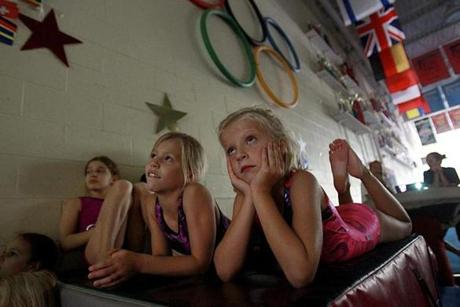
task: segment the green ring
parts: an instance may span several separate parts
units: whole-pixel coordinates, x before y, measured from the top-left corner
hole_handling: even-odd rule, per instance
[[[214,10],[208,9],[203,12],[201,18],[200,23],[200,27],[203,41],[206,48],[210,56],[214,63],[223,75],[231,82],[237,86],[244,87],[248,87],[252,86],[255,82],[256,78],[256,66],[254,56],[249,42],[246,38],[244,34],[235,21],[226,13],[222,11],[218,10]],[[245,52],[247,56],[249,67],[249,76],[248,80],[240,80],[232,75],[222,63],[219,59],[210,41],[207,29],[207,20],[210,15],[215,15],[219,17],[225,21],[232,29],[237,35],[243,44]]]

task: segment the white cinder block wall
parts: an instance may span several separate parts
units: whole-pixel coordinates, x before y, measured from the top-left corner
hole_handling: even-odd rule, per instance
[[[0,236],[3,243],[19,231],[38,231],[57,238],[61,203],[63,199],[83,195],[83,166],[90,157],[103,154],[110,156],[120,165],[124,177],[135,182],[140,176],[155,137],[156,117],[145,105],[146,101],[161,105],[164,94],[168,93],[174,108],[189,113],[179,123],[179,129],[198,138],[208,153],[209,169],[204,183],[208,186],[225,212],[230,216],[233,193],[226,174],[224,157],[216,136],[216,128],[221,119],[230,112],[244,106],[265,103],[255,86],[247,89],[236,88],[223,79],[209,63],[207,54],[203,51],[197,25],[201,10],[187,0],[82,0],[76,1],[46,0],[43,12],[32,9],[20,1],[21,12],[40,21],[52,7],[55,11],[61,31],[84,41],[82,45],[69,45],[65,47],[70,64],[68,69],[46,49],[19,51],[31,32],[18,20],[17,38],[13,47],[0,44]],[[335,106],[335,95],[329,87],[315,76],[312,70],[314,59],[311,46],[299,27],[275,0],[257,1],[263,14],[276,19],[292,39],[302,62],[302,71],[297,75],[301,98],[298,106],[292,110],[272,108],[297,135],[305,141],[310,168],[332,199],[336,198],[333,188],[328,159],[328,144],[333,138],[345,136],[344,130],[326,112],[326,106]],[[213,19],[211,31],[216,45],[235,69],[242,60],[235,38],[223,23]],[[366,161],[376,159],[369,142],[367,137],[360,139],[348,131],[349,140]],[[289,0],[291,4],[308,13],[305,1]],[[359,198],[359,185],[354,183],[353,194]],[[306,22],[313,16],[305,14]]]

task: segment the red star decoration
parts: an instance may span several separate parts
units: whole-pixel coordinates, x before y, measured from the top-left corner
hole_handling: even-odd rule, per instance
[[[68,67],[69,66],[63,45],[70,44],[75,44],[82,43],[81,41],[60,31],[58,27],[55,15],[53,10],[51,10],[42,22],[37,21],[29,17],[19,13],[19,19],[32,31],[31,35],[21,49],[21,50],[25,50],[41,48],[47,48]]]

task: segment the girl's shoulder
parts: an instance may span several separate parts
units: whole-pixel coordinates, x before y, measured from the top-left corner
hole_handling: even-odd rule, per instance
[[[72,210],[80,210],[81,208],[81,201],[79,197],[75,197],[77,198],[73,198],[65,199],[63,202],[63,209]]]
[[[295,190],[300,189],[303,191],[307,191],[311,189],[315,189],[320,188],[320,186],[316,178],[311,172],[304,170],[297,170],[292,172],[288,181],[289,186],[288,187],[293,189]]]
[[[210,194],[209,190],[203,185],[197,182],[190,182],[192,183],[187,183],[185,187],[183,192],[184,196],[188,195],[192,196],[198,194]]]
[[[182,199],[184,207],[187,211],[187,207],[194,208],[205,206],[208,204],[213,204],[211,193],[209,191],[205,186],[201,184],[196,182],[192,182],[187,184],[184,189],[183,194],[183,199]],[[188,204],[192,204],[189,207]]]
[[[306,181],[313,182],[317,181],[315,176],[310,172],[306,170],[296,170],[291,172],[290,179],[293,182],[291,183],[298,182],[304,182]]]

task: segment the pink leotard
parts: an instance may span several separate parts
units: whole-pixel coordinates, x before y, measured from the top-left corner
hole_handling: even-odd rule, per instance
[[[364,204],[355,203],[343,204],[337,207],[332,204],[325,193],[325,201],[328,205],[322,212],[323,238],[323,244],[321,258],[321,262],[337,262],[344,261],[363,254],[372,249],[378,244],[380,237],[380,223],[375,211]],[[284,198],[286,207],[291,207],[290,194],[291,179],[293,172],[285,182]],[[292,216],[292,207],[290,213]]]

